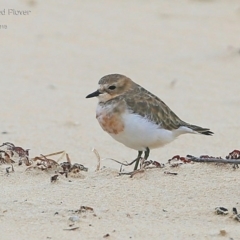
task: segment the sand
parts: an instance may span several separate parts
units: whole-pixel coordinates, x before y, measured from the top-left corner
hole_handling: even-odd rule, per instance
[[[73,162],[80,163],[89,168],[82,178],[60,176],[57,182],[51,184],[50,179],[54,172],[35,169],[26,172],[26,166],[14,164],[15,172],[6,175],[6,164],[0,166],[1,193],[0,198],[0,225],[1,239],[104,239],[148,239],[240,239],[240,223],[230,217],[232,208],[239,207],[239,190],[240,170],[235,170],[230,166],[217,166],[213,164],[186,164],[176,168],[165,168],[148,170],[131,178],[118,175],[120,165],[109,160],[103,160],[101,164],[102,170],[95,172],[97,161],[91,149],[95,147],[102,158],[112,158],[122,161],[132,161],[138,153],[114,141],[107,133],[103,132],[95,118],[96,99],[85,99],[86,95],[96,90],[98,80],[103,76],[110,73],[120,73],[128,76],[141,85],[161,98],[185,121],[205,127],[209,127],[215,134],[211,137],[196,135],[185,135],[163,148],[151,151],[150,159],[165,163],[173,156],[178,154],[182,156],[189,154],[197,156],[204,154],[224,157],[234,149],[239,149],[240,89],[240,48],[239,41],[240,1],[226,1],[195,0],[183,1],[62,1],[48,1],[30,0],[8,1],[1,1],[1,11],[11,9],[18,11],[32,11],[27,15],[0,15],[1,24],[0,35],[0,90],[1,112],[0,144],[4,142],[11,142],[18,146],[30,149],[30,157],[65,150]],[[225,216],[215,215],[214,210],[217,206],[227,207],[230,213]],[[75,213],[82,206],[90,206],[95,212]],[[68,220],[74,215],[79,221],[73,223]],[[165,175],[164,171],[175,172],[179,175]],[[72,227],[79,227],[74,231],[63,230]],[[125,171],[131,171],[133,167],[124,167]]]

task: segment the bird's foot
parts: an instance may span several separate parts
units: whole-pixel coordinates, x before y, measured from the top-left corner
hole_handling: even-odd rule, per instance
[[[165,165],[158,162],[157,161],[147,160],[143,158],[141,158],[139,159],[140,163],[140,168],[131,172],[122,172],[122,165],[120,169],[119,175],[130,175],[130,177],[132,177],[137,173],[141,173],[145,171],[146,169],[153,168],[164,168],[165,166]]]

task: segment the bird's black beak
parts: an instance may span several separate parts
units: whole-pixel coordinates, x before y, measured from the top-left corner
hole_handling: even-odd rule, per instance
[[[99,90],[96,91],[86,96],[86,98],[90,98],[99,96],[100,94]]]

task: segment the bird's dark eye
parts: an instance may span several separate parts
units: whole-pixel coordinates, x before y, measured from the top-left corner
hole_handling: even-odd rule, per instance
[[[117,87],[115,86],[111,85],[113,86],[109,86],[108,89],[113,90]]]

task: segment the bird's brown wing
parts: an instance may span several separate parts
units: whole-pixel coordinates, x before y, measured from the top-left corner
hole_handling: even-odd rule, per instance
[[[185,125],[185,122],[182,121],[164,102],[154,95],[143,88],[139,86],[138,88],[133,91],[129,94],[129,93],[124,96],[124,99],[130,111],[134,113],[147,118],[151,121],[160,126],[158,127],[164,128],[170,130],[178,129],[181,126]]]

